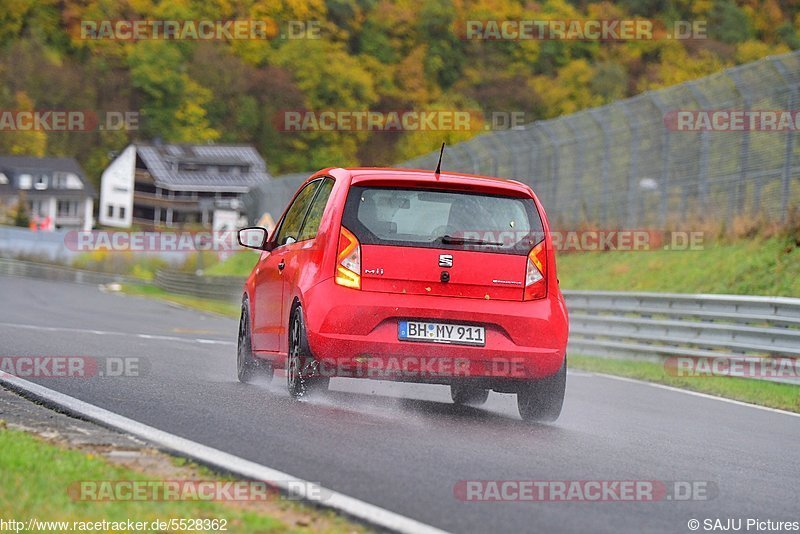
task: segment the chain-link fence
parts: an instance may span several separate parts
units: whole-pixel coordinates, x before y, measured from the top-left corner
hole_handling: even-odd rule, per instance
[[[556,227],[566,228],[585,224],[632,228],[641,227],[663,228],[690,220],[721,221],[741,216],[757,216],[780,222],[800,203],[800,168],[797,161],[800,132],[794,132],[795,124],[738,131],[733,128],[715,128],[692,131],[676,128],[676,113],[694,110],[707,117],[715,111],[737,112],[776,111],[779,117],[795,117],[800,106],[800,51],[728,69],[711,76],[551,120],[533,122],[521,128],[489,133],[445,149],[442,170],[515,178],[528,184],[538,193]],[[401,164],[405,167],[435,169],[438,151]],[[692,116],[699,125],[700,114],[695,112]]]

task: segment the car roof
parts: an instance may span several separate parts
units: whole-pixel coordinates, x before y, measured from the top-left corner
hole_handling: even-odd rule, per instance
[[[461,173],[443,172],[437,175],[431,170],[388,168],[378,168],[358,167],[360,168],[328,169],[317,174],[323,173],[336,174],[347,173],[351,179],[353,185],[364,184],[368,183],[378,185],[401,185],[405,184],[427,187],[434,187],[438,184],[446,185],[451,187],[455,186],[461,189],[472,189],[484,192],[506,193],[515,196],[532,197],[532,191],[530,187],[518,181]]]

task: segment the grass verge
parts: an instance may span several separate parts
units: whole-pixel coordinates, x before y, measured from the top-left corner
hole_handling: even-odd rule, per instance
[[[732,377],[679,377],[668,374],[662,364],[641,361],[603,358],[579,355],[569,355],[569,368],[632,378],[667,385],[679,388],[718,396],[764,406],[800,413],[800,386],[763,380],[748,379]]]
[[[140,296],[168,301],[193,309],[201,311],[214,313],[225,316],[235,318],[239,318],[240,312],[240,305],[234,302],[200,298],[196,297],[174,294],[151,285],[123,285],[121,291],[128,295]]]
[[[246,277],[252,270],[259,258],[259,254],[249,250],[243,250],[232,254],[230,257],[223,261],[215,264],[204,270],[205,274],[211,276],[235,276]]]
[[[745,379],[732,377],[679,377],[667,374],[662,364],[631,360],[611,359],[586,356],[570,355],[570,364],[572,368],[633,378],[742,401],[746,402],[800,413],[800,386],[762,380]],[[238,319],[240,310],[238,304],[171,294],[153,286],[126,286],[122,289],[129,294],[161,299],[173,302],[202,311],[212,312]]]
[[[562,289],[591,290],[763,295],[800,297],[800,252],[797,241],[790,237],[773,237],[768,239],[741,240],[728,243],[706,243],[704,249],[683,251],[673,250],[588,252],[557,254],[558,270]]]
[[[702,250],[665,250],[582,252],[559,253],[557,258],[561,287],[565,289],[691,293],[705,293],[755,295],[800,296],[800,239],[796,236],[774,236],[728,241],[706,241]],[[205,269],[207,275],[247,276],[258,257],[256,253],[235,253],[226,260]]]
[[[225,519],[230,532],[302,533],[318,531],[318,527],[327,532],[349,532],[363,530],[331,513],[304,508],[303,515],[317,514],[325,525],[316,524],[313,529],[289,524],[257,508],[262,505],[255,503],[153,500],[86,501],[73,498],[68,489],[79,481],[146,481],[155,479],[143,473],[110,463],[103,458],[84,451],[69,449],[47,443],[27,433],[0,427],[0,509],[5,520],[27,521],[30,517],[45,521],[69,522],[68,532],[73,530],[73,522],[126,522],[130,520],[151,524],[154,520],[187,519]],[[302,506],[287,501],[286,506]],[[212,480],[205,475],[202,480]]]

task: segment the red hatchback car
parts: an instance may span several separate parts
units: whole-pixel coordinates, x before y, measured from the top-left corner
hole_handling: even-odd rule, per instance
[[[524,420],[553,421],[560,415],[566,382],[567,309],[558,285],[554,251],[544,210],[530,187],[519,182],[471,175],[400,169],[355,169],[329,168],[312,175],[297,192],[270,237],[260,226],[239,230],[241,245],[263,251],[245,284],[239,330],[238,377],[245,383],[257,374],[272,375],[274,369],[285,369],[290,394],[298,398],[313,389],[326,389],[329,377],[357,377],[448,384],[455,403],[477,405],[486,401],[490,390],[517,394],[519,411]]]

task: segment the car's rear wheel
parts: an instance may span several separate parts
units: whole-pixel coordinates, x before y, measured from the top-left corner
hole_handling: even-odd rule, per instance
[[[489,389],[476,388],[463,385],[456,385],[454,384],[450,386],[451,396],[454,403],[460,405],[478,406],[482,405],[487,401],[489,393]]]
[[[243,383],[249,383],[257,376],[270,380],[273,375],[272,367],[267,363],[260,360],[253,355],[252,346],[251,326],[249,316],[249,305],[246,298],[242,304],[238,333],[237,354],[237,373],[239,381]]]
[[[289,338],[289,346],[286,369],[288,392],[294,398],[299,399],[306,395],[313,394],[326,390],[328,386],[328,378],[319,376],[313,357],[308,346],[302,308],[298,305],[294,310],[290,319]]]
[[[566,356],[562,366],[556,374],[546,378],[533,381],[525,385],[517,394],[518,409],[523,420],[534,422],[551,422],[557,420],[561,413],[566,385]]]

